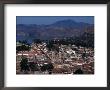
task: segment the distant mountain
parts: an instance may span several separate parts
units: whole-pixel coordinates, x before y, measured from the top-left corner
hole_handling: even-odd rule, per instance
[[[91,25],[87,23],[77,22],[76,22],[72,20],[69,19],[67,20],[58,21],[53,24],[50,25],[58,27],[70,28],[69,29],[71,28],[74,29],[74,28],[79,29],[84,29],[85,27]]]
[[[69,20],[66,20],[58,21],[52,24],[48,25],[40,25],[32,24],[28,25],[22,24],[17,24],[16,27],[16,32],[17,30],[16,37],[17,41],[19,41],[20,39],[20,41],[24,40],[31,41],[34,39],[48,40],[56,38],[61,39],[67,37],[78,37],[82,35],[83,35],[84,31],[85,32],[93,33],[94,31],[94,25],[92,24],[85,23],[81,22],[77,22],[73,20],[67,19]]]

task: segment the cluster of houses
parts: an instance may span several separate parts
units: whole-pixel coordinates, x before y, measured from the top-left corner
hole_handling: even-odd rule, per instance
[[[81,69],[82,70],[84,74],[94,74],[94,49],[92,48],[81,47],[81,46],[78,47],[74,45],[61,45],[57,48],[59,48],[59,52],[58,52],[54,50],[50,50],[46,47],[46,43],[37,44],[33,43],[31,45],[31,49],[28,51],[20,51],[16,53],[16,64],[17,68],[16,69],[17,73],[20,72],[20,63],[22,59],[22,56],[25,56],[28,60],[28,62],[33,62],[37,64],[37,66],[41,65],[41,66],[45,64],[46,63],[51,62],[53,64],[54,68],[52,72],[52,74],[74,74],[74,73],[77,69]],[[42,73],[39,71],[35,71],[35,75],[36,74]]]

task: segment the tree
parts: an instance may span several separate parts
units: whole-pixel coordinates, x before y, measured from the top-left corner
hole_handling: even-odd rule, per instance
[[[42,67],[41,65],[41,70],[42,72],[46,71],[46,66],[44,64]]]
[[[21,46],[17,46],[16,48],[17,52],[20,51],[29,51],[30,50],[30,46],[22,45]]]
[[[27,58],[23,57],[22,58],[22,59],[20,63],[21,71],[26,71],[24,72],[29,71],[28,61]]]
[[[27,45],[27,43],[28,45],[27,40],[23,40],[22,43],[23,44]]]
[[[33,72],[36,70],[36,64],[34,62],[30,62],[29,65],[30,70]]]
[[[48,70],[52,70],[54,67],[52,63],[48,63],[46,66],[47,71]]]
[[[53,44],[49,42],[47,45],[47,48],[50,50],[52,50],[54,46],[53,45]]]
[[[52,63],[48,63],[46,66],[46,70],[47,70],[49,74],[52,74],[52,71],[54,67]]]
[[[86,55],[86,53],[83,53],[82,56],[83,59],[85,59]]]
[[[72,73],[77,74],[83,74],[83,71],[80,69],[79,69],[74,72]]]
[[[43,42],[39,39],[34,39],[34,41],[33,39],[34,43],[39,44]]]
[[[48,73],[51,74],[52,74],[52,70],[49,70]]]
[[[52,63],[47,63],[49,64],[43,64],[45,65],[41,66],[41,71],[43,72],[47,70],[49,74],[52,74],[52,71],[54,67]]]

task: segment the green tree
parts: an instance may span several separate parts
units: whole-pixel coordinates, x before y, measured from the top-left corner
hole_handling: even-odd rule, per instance
[[[41,65],[41,70],[42,72],[46,71],[46,66],[44,64],[42,67]]]
[[[28,60],[27,58],[23,57],[22,58],[22,59],[20,63],[21,71],[25,71],[23,72],[29,71]]]
[[[74,72],[72,73],[77,74],[83,74],[83,72],[80,68],[78,69]]]
[[[52,71],[54,67],[52,63],[47,63],[49,64],[45,64],[41,67],[41,71],[44,72],[47,70],[49,74],[52,74]]]
[[[34,62],[30,62],[29,65],[30,70],[34,73],[34,72],[36,69],[36,64]]]
[[[42,40],[38,39],[34,39],[34,41],[33,39],[34,43],[38,44],[42,43]]]
[[[53,69],[54,67],[52,63],[48,63],[46,66],[46,68],[48,71]]]
[[[30,46],[22,45],[21,46],[17,46],[16,49],[17,53],[19,51],[29,51],[30,50]]]

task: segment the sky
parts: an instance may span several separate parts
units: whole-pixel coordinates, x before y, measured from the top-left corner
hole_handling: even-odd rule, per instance
[[[35,24],[39,25],[44,24],[46,25],[51,24],[57,21],[70,19],[75,21],[78,22],[83,22],[91,24],[94,24],[94,16],[16,16],[16,24]]]

